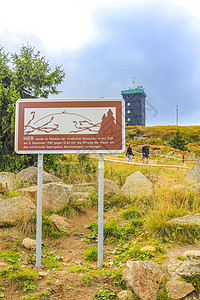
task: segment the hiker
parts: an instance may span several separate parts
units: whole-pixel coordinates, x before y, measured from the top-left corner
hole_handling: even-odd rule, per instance
[[[134,156],[134,153],[133,155],[131,144],[129,144],[127,149],[126,156],[128,156],[128,162],[131,161],[132,163],[132,156]]]
[[[146,163],[148,163],[149,155],[149,145],[148,147],[146,143],[144,143],[144,145],[142,147],[142,159],[143,163],[144,163],[146,159]]]

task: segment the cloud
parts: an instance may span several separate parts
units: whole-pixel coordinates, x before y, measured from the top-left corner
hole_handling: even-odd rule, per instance
[[[36,0],[33,2],[28,2],[25,0],[8,0],[1,3],[1,9],[2,13],[0,23],[0,34],[4,34],[10,42],[25,43],[21,37],[32,35],[35,39],[40,40],[40,47],[45,49],[45,51],[51,54],[55,53],[58,54],[65,50],[77,50],[92,42],[96,41],[101,37],[100,26],[102,13],[106,12],[113,13],[123,11],[123,15],[132,11],[145,8],[145,6],[154,6],[159,15],[159,9],[163,7],[172,17],[182,15],[187,15],[193,18],[193,26],[200,28],[200,22],[198,12],[200,5],[197,0],[191,0],[190,2],[183,0],[163,0],[161,3],[157,0],[103,0],[99,1],[95,0],[72,0],[74,1],[58,0],[57,2],[50,0]]]
[[[66,97],[97,97],[101,96],[108,97],[120,97],[121,90],[131,84],[131,77],[136,77],[136,84],[144,86],[147,94],[147,100],[154,106],[158,113],[155,117],[153,112],[147,110],[147,122],[149,125],[156,124],[174,124],[175,120],[175,108],[178,103],[183,117],[189,119],[198,100],[196,95],[199,88],[199,60],[198,55],[200,43],[199,37],[194,30],[191,29],[191,20],[182,16],[171,15],[164,7],[157,4],[143,7],[138,7],[133,10],[118,9],[99,13],[98,17],[101,21],[99,27],[99,34],[100,38],[96,43],[92,43],[86,46],[80,51],[73,53],[65,53],[70,63],[65,65],[67,74],[70,76],[67,81],[64,87]]]
[[[79,0],[70,1],[60,0],[56,2],[44,0],[35,0],[30,7],[25,0],[9,0],[3,2],[1,6],[3,13],[0,20],[0,37],[6,51],[13,51],[13,49],[19,49],[22,43],[28,43],[45,54],[53,65],[62,65],[66,73],[65,83],[60,87],[63,92],[62,97],[66,98],[71,97],[83,98],[88,97],[120,97],[121,90],[128,87],[131,83],[131,77],[136,77],[136,85],[144,85],[147,95],[147,99],[158,112],[156,116],[151,110],[147,110],[147,124],[175,124],[175,107],[178,104],[183,123],[199,122],[194,110],[199,112],[200,72],[200,60],[199,56],[200,46],[200,2],[196,0],[187,1],[183,0],[100,0]]]

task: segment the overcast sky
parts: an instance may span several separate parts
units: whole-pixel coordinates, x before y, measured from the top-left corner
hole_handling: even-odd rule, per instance
[[[32,1],[22,0],[9,0],[1,2],[0,34],[0,45],[7,52],[18,52],[22,45],[27,43],[40,51],[42,56],[46,56],[52,66],[62,65],[66,75],[65,81],[59,88],[63,91],[59,98],[77,98],[120,97],[123,89],[132,86],[132,78],[135,78],[136,85],[142,85],[147,95],[146,102],[146,125],[176,125],[176,108],[178,104],[179,118],[179,125],[200,125],[200,0],[194,0],[72,0],[59,0],[55,1],[47,0],[36,0]]]

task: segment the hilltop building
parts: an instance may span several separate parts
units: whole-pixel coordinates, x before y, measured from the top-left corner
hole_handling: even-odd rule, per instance
[[[146,94],[143,87],[142,86],[138,86],[138,87],[129,88],[129,89],[121,91],[122,96],[125,101],[125,122],[126,126],[134,126],[138,125],[145,126],[145,99],[147,95]]]

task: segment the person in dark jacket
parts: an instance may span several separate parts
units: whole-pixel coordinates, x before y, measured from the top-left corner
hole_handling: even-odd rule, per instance
[[[128,162],[131,161],[132,163],[132,156],[134,156],[134,153],[133,155],[131,144],[129,144],[127,149],[126,156],[128,156]]]
[[[144,145],[142,147],[142,159],[144,164],[145,161],[146,159],[146,163],[148,163],[149,155],[149,148],[145,142]]]

